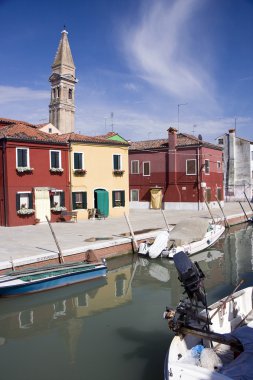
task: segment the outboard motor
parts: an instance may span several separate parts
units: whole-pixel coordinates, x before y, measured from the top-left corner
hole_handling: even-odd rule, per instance
[[[201,280],[205,277],[197,262],[192,262],[189,258],[185,252],[181,251],[181,252],[174,254],[173,258],[177,270],[179,275],[178,279],[183,285],[188,296],[190,300],[195,300],[201,302],[205,307],[207,306],[206,301],[205,291]]]

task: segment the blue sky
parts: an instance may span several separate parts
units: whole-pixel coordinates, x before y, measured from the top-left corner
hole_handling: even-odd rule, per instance
[[[253,140],[253,0],[71,0],[32,1],[28,0],[0,0],[0,38],[1,48],[0,71],[0,116],[38,123],[48,122],[48,109],[50,94],[49,76],[64,25],[69,32],[68,36],[76,68],[76,75],[79,81],[76,87],[76,131],[89,135],[97,135],[113,130],[130,140],[165,138],[169,127],[179,128],[181,132],[201,134],[204,140],[214,142],[215,138],[236,126],[238,136]]]

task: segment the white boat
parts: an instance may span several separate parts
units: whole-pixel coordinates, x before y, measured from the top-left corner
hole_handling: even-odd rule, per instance
[[[208,248],[214,244],[221,236],[225,232],[225,227],[221,224],[211,222],[207,219],[201,218],[189,218],[178,223],[170,232],[170,237],[169,244],[168,248],[162,251],[161,256],[166,257],[173,258],[174,254],[183,251],[190,255],[198,253]]]
[[[171,343],[164,365],[164,380],[170,379],[177,380],[230,380],[248,380],[253,379],[253,300],[253,286],[236,292],[238,286],[232,294],[207,307],[205,293],[203,285],[203,274],[197,264],[193,264],[184,252],[180,252],[173,257],[179,274],[179,279],[183,284],[188,297],[181,301],[175,310],[167,309],[164,317],[168,320],[169,327],[176,334]],[[199,312],[199,308],[201,304],[205,309]]]
[[[169,240],[169,232],[167,231],[161,231],[157,236],[155,239],[154,243],[150,244],[147,242],[141,243],[139,247],[138,253],[143,256],[146,256],[153,259],[159,257],[163,251],[167,248]]]

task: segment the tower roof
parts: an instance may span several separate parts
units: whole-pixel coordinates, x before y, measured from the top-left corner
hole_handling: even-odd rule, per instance
[[[60,42],[57,51],[52,67],[53,72],[55,72],[62,75],[66,74],[70,74],[74,76],[75,76],[75,67],[70,47],[67,35],[68,35],[68,33],[65,29],[60,33],[62,34]]]

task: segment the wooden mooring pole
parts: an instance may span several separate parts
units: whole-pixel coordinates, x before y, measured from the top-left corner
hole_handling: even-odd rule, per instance
[[[224,220],[225,227],[231,228],[230,227],[230,226],[224,212],[222,207],[218,198],[216,196],[216,199],[222,213]]]
[[[49,226],[54,239],[57,247],[58,249],[58,255],[59,261],[60,263],[64,263],[64,260],[61,249],[57,240],[56,236],[54,232],[51,224],[47,216],[45,216]]]
[[[241,202],[239,200],[238,202],[240,205],[244,214],[247,221],[248,221],[248,217],[243,207]]]
[[[166,226],[169,232],[169,226],[167,221],[163,210],[161,208],[161,212],[163,216]]]
[[[127,215],[126,214],[125,212],[124,214],[125,218],[127,222],[131,235],[133,244],[133,253],[137,252],[139,247],[138,248],[138,244],[135,238],[135,237],[130,221]]]
[[[253,213],[253,209],[251,204],[247,196],[245,191],[244,190],[244,194],[247,201]]]

